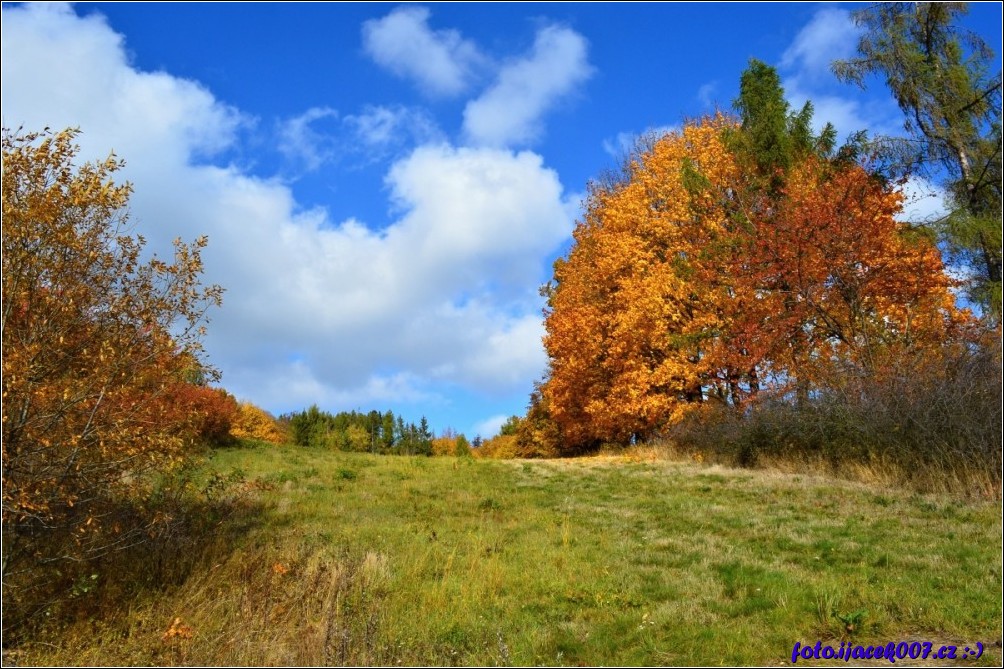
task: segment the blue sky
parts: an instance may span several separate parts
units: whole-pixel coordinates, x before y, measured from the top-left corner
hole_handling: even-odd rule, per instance
[[[213,313],[205,346],[229,391],[279,414],[315,403],[327,410],[393,410],[414,421],[425,414],[433,427],[490,436],[506,416],[524,411],[532,385],[545,371],[539,286],[549,278],[552,260],[567,250],[587,182],[614,166],[639,133],[673,127],[687,118],[731,107],[742,71],[753,56],[778,67],[792,104],[813,100],[818,124],[831,120],[842,134],[866,128],[875,133],[899,133],[902,115],[879,81],[864,91],[836,82],[827,68],[833,59],[853,55],[857,34],[848,14],[854,4],[236,4],[89,3],[80,5],[4,3],[2,24],[2,114],[5,127],[80,127],[83,158],[100,158],[113,150],[128,163],[121,176],[133,182],[132,221],[154,252],[165,253],[173,238],[209,235],[205,279],[226,287],[223,307]],[[974,4],[965,22],[1001,53],[1001,4]],[[912,218],[935,214],[941,205],[937,189],[919,179],[908,185]]]

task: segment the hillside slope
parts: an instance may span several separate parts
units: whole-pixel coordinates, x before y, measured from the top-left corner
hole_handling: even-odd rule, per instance
[[[564,665],[776,664],[790,662],[794,644],[930,642],[987,649],[975,665],[1000,663],[1002,540],[1000,503],[967,503],[814,478],[710,467],[690,463],[603,458],[556,461],[490,461],[473,459],[385,457],[298,449],[257,447],[217,451],[205,471],[253,481],[261,515],[234,532],[220,530],[176,583],[140,588],[113,611],[107,604],[117,576],[101,574],[92,615],[14,650],[12,659],[24,664],[245,664]]]

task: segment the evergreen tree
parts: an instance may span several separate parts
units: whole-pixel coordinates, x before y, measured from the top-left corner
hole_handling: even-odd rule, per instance
[[[877,144],[892,167],[904,173],[918,173],[943,183],[951,194],[954,210],[937,226],[953,258],[973,271],[969,297],[985,306],[987,314],[999,322],[1001,314],[1001,273],[1002,269],[1001,202],[1001,73],[991,70],[995,55],[982,39],[958,25],[958,20],[967,10],[965,3],[880,3],[854,12],[855,22],[865,30],[858,44],[859,57],[834,63],[834,71],[840,79],[864,87],[867,75],[882,75],[904,113],[909,139],[882,138]]]
[[[420,455],[432,455],[432,433],[427,420],[423,415],[420,420],[419,426],[415,431],[415,436],[414,453]]]
[[[382,447],[385,452],[389,452],[394,447],[395,439],[395,418],[393,412],[389,410],[382,416],[381,433]]]

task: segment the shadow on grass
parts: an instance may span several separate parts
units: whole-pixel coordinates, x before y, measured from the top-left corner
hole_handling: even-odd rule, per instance
[[[70,523],[64,528],[32,528],[15,536],[4,527],[4,544],[17,545],[17,552],[5,550],[3,646],[6,652],[84,619],[99,619],[110,613],[126,609],[141,596],[178,587],[205,564],[224,560],[238,549],[243,538],[261,525],[266,507],[259,492],[268,485],[248,480],[237,469],[226,476],[215,474],[200,482],[197,467],[188,466],[152,481],[132,484],[126,491],[109,491],[76,510],[88,520]]]

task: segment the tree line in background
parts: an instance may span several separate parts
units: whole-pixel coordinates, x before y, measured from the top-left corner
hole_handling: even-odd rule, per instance
[[[424,415],[418,424],[405,422],[402,416],[396,416],[389,410],[384,413],[374,410],[367,413],[354,411],[331,414],[313,405],[306,410],[280,416],[279,423],[288,429],[292,442],[300,446],[330,448],[336,450],[401,455],[469,455],[472,446],[463,434],[459,434],[448,428],[439,437],[435,437]],[[480,438],[476,438],[474,448],[480,444]]]

